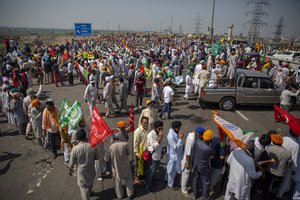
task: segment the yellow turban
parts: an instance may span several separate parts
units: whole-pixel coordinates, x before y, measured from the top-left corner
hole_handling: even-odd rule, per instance
[[[203,140],[206,141],[211,141],[211,140],[213,136],[213,131],[211,130],[206,130],[203,134]]]
[[[38,99],[34,99],[33,101],[32,99],[31,105],[32,103],[32,107],[36,107],[39,103],[39,100]]]
[[[153,101],[150,100],[146,100],[146,105],[148,105]]]
[[[117,123],[117,127],[120,128],[126,128],[126,122],[124,121],[120,121]]]

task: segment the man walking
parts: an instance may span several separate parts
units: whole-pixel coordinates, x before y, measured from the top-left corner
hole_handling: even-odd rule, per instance
[[[77,183],[80,189],[81,197],[82,200],[89,200],[93,188],[93,184],[95,176],[95,162],[98,158],[98,152],[93,148],[90,145],[86,140],[86,133],[84,129],[80,129],[76,134],[77,140],[80,142],[75,146],[74,146],[71,152],[70,163],[69,168],[70,166],[70,171],[69,173],[71,176],[75,165],[77,166]]]
[[[97,97],[96,94],[97,94],[96,81],[94,80],[92,80],[87,86],[85,90],[84,97],[86,103],[87,101],[89,108],[91,116],[92,115],[94,104],[95,106],[96,98]]]
[[[162,118],[163,113],[166,112],[167,112],[167,117],[168,119],[172,119],[171,114],[172,101],[173,101],[175,105],[175,99],[173,98],[174,94],[174,90],[170,87],[171,83],[169,80],[167,83],[166,81],[166,85],[163,90],[163,97],[165,105],[164,106],[160,114],[159,115],[160,118]]]

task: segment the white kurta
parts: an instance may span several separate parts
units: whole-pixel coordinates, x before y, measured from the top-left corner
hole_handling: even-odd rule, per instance
[[[229,156],[227,162],[230,165],[229,178],[226,189],[225,198],[223,199],[228,200],[230,200],[234,193],[236,199],[243,200],[250,200],[251,178],[255,179],[259,178],[262,174],[262,172],[257,172],[256,173],[254,160],[243,150],[240,148],[236,148]]]

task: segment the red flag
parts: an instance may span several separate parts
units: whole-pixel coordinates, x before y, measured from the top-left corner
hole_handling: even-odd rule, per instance
[[[131,104],[130,113],[129,123],[130,125],[130,130],[132,133],[135,129],[134,128],[134,114],[133,103]]]
[[[93,107],[92,120],[90,130],[90,143],[92,147],[93,147],[107,138],[112,132],[100,114],[96,106]]]
[[[294,133],[299,136],[300,134],[300,119],[297,118],[289,113],[278,106],[274,104],[274,116],[276,121],[285,122],[287,123],[290,128],[293,132]]]

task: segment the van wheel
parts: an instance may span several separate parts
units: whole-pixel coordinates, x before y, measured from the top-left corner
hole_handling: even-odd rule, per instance
[[[230,111],[234,109],[235,107],[235,99],[231,97],[226,97],[222,99],[219,104],[219,108],[226,111]]]

